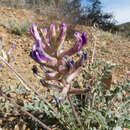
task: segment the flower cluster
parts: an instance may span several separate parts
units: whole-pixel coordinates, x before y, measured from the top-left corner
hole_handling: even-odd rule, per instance
[[[15,61],[15,57],[13,56],[11,56],[11,54],[14,50],[15,48],[15,44],[12,43],[12,45],[8,52],[5,51],[1,45],[0,50],[0,56],[2,54],[1,58],[5,60],[9,63],[10,62],[14,62]],[[0,63],[0,67],[1,69],[3,65]],[[4,65],[5,65],[5,64],[4,63]]]
[[[83,33],[75,32],[74,35],[76,37],[77,41],[74,46],[66,51],[61,50],[61,46],[62,47],[65,40],[67,29],[67,25],[64,23],[61,24],[61,30],[58,25],[57,27],[55,24],[51,24],[49,28],[43,28],[45,29],[40,28],[38,31],[38,27],[37,24],[33,24],[31,27],[30,31],[32,35],[35,40],[35,44],[33,45],[32,50],[30,54],[33,59],[40,64],[45,73],[45,80],[55,80],[62,83],[65,89],[63,89],[63,93],[64,97],[65,97],[70,87],[70,83],[77,75],[79,71],[79,69],[84,63],[87,59],[87,53],[83,52],[82,53],[80,58],[75,63],[74,60],[72,58],[73,55],[78,52],[86,45],[88,41],[86,32]],[[44,82],[44,85],[49,85],[49,84]],[[37,72],[35,68],[35,73]]]

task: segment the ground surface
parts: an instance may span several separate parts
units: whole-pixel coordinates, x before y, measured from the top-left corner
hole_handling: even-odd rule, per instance
[[[0,5],[0,15],[1,21],[0,23],[2,23],[0,26],[0,38],[2,38],[3,42],[3,47],[7,52],[10,48],[12,43],[14,43],[16,47],[14,51],[11,55],[16,57],[15,58],[15,62],[13,65],[16,70],[26,79],[30,81],[34,84],[35,84],[35,78],[31,70],[32,66],[35,62],[29,57],[29,53],[32,47],[34,41],[30,35],[31,34],[20,36],[10,33],[9,29],[5,28],[6,24],[9,24],[9,20],[10,21],[16,22],[15,21],[16,18],[19,22],[23,21],[32,23],[37,22],[45,27],[45,26],[49,26],[47,25],[52,21],[48,21],[46,17],[38,16],[30,11],[22,10],[18,10],[9,8],[1,7]],[[111,33],[99,31],[99,30],[95,32],[90,28],[83,26],[77,26],[76,29],[77,30],[81,32],[84,31],[88,32],[89,38],[88,48],[93,49],[93,45],[91,37],[94,37],[91,35],[96,35],[96,40],[95,38],[96,44],[95,59],[99,59],[105,61],[111,61],[117,64],[116,71],[115,69],[115,74],[116,78],[124,78],[126,75],[130,70],[130,42],[126,39],[116,35],[112,35]],[[5,86],[5,85],[9,85],[13,86],[19,84],[19,82],[12,73],[7,67],[4,67],[0,72],[0,85]]]
[[[36,63],[30,58],[29,54],[31,49],[34,42],[34,41],[30,34],[19,36],[11,33],[9,29],[6,26],[6,24],[9,24],[11,20],[12,21],[16,20],[16,18],[19,22],[24,21],[28,21],[31,23],[37,22],[44,27],[49,25],[51,22],[45,17],[37,15],[30,11],[23,10],[19,10],[3,7],[0,6],[0,38],[2,39],[3,49],[7,51],[10,49],[12,43],[16,44],[15,45],[15,49],[11,55],[15,57],[15,61],[12,65],[17,71],[19,73],[28,81],[32,83],[34,85],[40,85],[39,81],[35,78],[32,72],[32,66]],[[117,35],[114,35],[108,32],[104,32],[99,30],[94,31],[89,27],[81,26],[77,25],[75,28],[76,31],[81,31],[79,32],[86,31],[88,34],[88,39],[89,41],[87,49],[93,50],[93,43],[96,42],[96,44],[94,60],[98,59],[104,61],[112,61],[112,62],[117,64],[117,66],[115,70],[114,69],[113,81],[115,82],[118,80],[123,80],[130,71],[130,43],[127,39]],[[6,67],[2,67],[0,71],[0,87],[4,87],[9,84],[12,88],[20,83],[16,78],[12,72]],[[91,51],[90,52],[89,59],[91,62]],[[95,40],[93,41],[92,42],[93,35],[95,36]],[[71,42],[67,42],[67,43],[69,47]]]

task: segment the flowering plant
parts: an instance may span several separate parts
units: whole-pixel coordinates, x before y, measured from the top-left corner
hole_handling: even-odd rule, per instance
[[[0,58],[2,58],[8,62],[9,63],[10,62],[14,62],[15,61],[15,57],[13,56],[11,56],[11,54],[14,50],[15,48],[15,44],[12,43],[12,45],[8,52],[7,52],[4,50],[2,44],[0,47],[0,56],[2,53],[2,57]],[[2,68],[2,64],[0,62],[0,70]],[[5,65],[5,64],[4,63],[4,65]]]
[[[61,27],[61,32],[56,25],[52,24],[49,29],[41,29],[38,32],[37,24],[33,24],[31,28],[31,32],[35,40],[36,41],[30,54],[33,59],[41,65],[41,69],[44,71],[44,75],[40,74],[36,66],[33,66],[33,71],[35,75],[41,78],[41,82],[45,87],[52,88],[61,93],[60,97],[56,96],[55,98],[50,100],[51,95],[47,92],[43,97],[41,89],[37,91],[35,87],[28,82],[9,64],[11,58],[10,54],[14,49],[15,46],[12,43],[12,47],[7,54],[2,48],[1,50],[2,56],[0,56],[0,60],[13,72],[20,81],[23,86],[19,85],[15,87],[5,86],[0,88],[0,103],[1,111],[5,118],[2,122],[4,122],[4,128],[9,128],[12,124],[12,128],[14,128],[14,124],[21,122],[23,124],[24,118],[27,122],[26,124],[32,129],[38,129],[42,127],[48,130],[50,130],[49,126],[50,127],[55,129],[54,127],[62,129],[74,130],[77,129],[117,129],[130,128],[129,123],[129,104],[128,99],[129,97],[127,93],[130,85],[129,73],[126,78],[126,83],[118,83],[113,86],[113,89],[110,89],[112,72],[112,68],[116,65],[110,62],[108,62],[102,69],[97,71],[97,69],[101,63],[101,62],[97,60],[93,63],[93,52],[92,57],[92,64],[89,64],[88,68],[85,67],[81,76],[83,86],[87,86],[86,83],[89,83],[87,88],[82,89],[76,88],[71,88],[71,82],[78,74],[81,67],[87,59],[87,52],[80,53],[82,57],[75,61],[73,59],[73,55],[80,51],[87,42],[87,38],[86,33],[81,34],[77,32],[74,34],[77,39],[77,41],[74,46],[70,49],[66,51],[62,51],[61,48],[65,39],[66,34],[67,26],[63,23]],[[12,116],[16,115],[16,119],[10,122],[11,112]],[[15,99],[13,99],[13,94],[16,94]],[[18,108],[17,114],[14,108]],[[66,94],[70,94],[71,93],[75,94],[71,96]],[[66,96],[68,100],[63,101]],[[73,82],[72,86],[75,86],[75,82]],[[58,99],[59,103],[54,99]],[[89,85],[91,85],[91,92],[90,89]],[[93,73],[95,70],[97,74]],[[46,121],[46,124],[42,123]],[[81,94],[80,96],[76,94]],[[29,97],[29,100],[26,98]],[[89,93],[85,93],[89,91]]]
[[[39,32],[37,24],[33,24],[31,27],[31,31],[30,29],[32,35],[35,40],[35,44],[33,45],[32,50],[30,54],[33,59],[41,65],[42,71],[43,69],[45,76],[39,76],[45,79],[43,80],[42,78],[41,82],[44,86],[48,87],[52,87],[56,89],[63,89],[61,93],[61,97],[59,99],[63,100],[66,96],[68,92],[73,93],[73,92],[78,93],[82,90],[78,90],[78,91],[75,89],[74,88],[70,89],[70,84],[73,79],[77,76],[80,68],[85,62],[87,59],[87,53],[82,51],[81,58],[75,62],[74,61],[72,57],[75,53],[79,52],[88,42],[87,36],[86,32],[83,33],[75,32],[74,35],[76,37],[77,41],[74,46],[66,51],[64,51],[60,48],[62,47],[65,40],[67,29],[67,25],[64,23],[62,23],[61,25],[61,29],[60,31],[59,27],[54,24],[52,24],[51,23],[50,28],[44,28],[43,30],[41,27]],[[33,67],[33,71],[38,77],[39,75],[36,67]],[[50,84],[46,82],[47,80],[56,81],[55,84]]]

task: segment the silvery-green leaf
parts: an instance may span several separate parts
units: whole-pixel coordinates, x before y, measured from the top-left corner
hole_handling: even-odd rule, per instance
[[[123,129],[119,126],[116,126],[116,128],[115,126],[113,130],[121,130]]]
[[[1,50],[3,58],[6,60],[8,60],[8,57],[5,51],[3,49]]]

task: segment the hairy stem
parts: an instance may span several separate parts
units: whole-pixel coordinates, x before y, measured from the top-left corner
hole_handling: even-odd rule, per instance
[[[68,98],[70,105],[72,108],[73,113],[77,121],[80,125],[82,127],[83,126],[81,122],[75,109],[73,105],[72,100],[70,96],[68,96]],[[83,130],[84,130],[84,129],[83,128]]]
[[[94,92],[92,99],[92,109],[94,107],[95,103],[95,101],[96,93]]]

